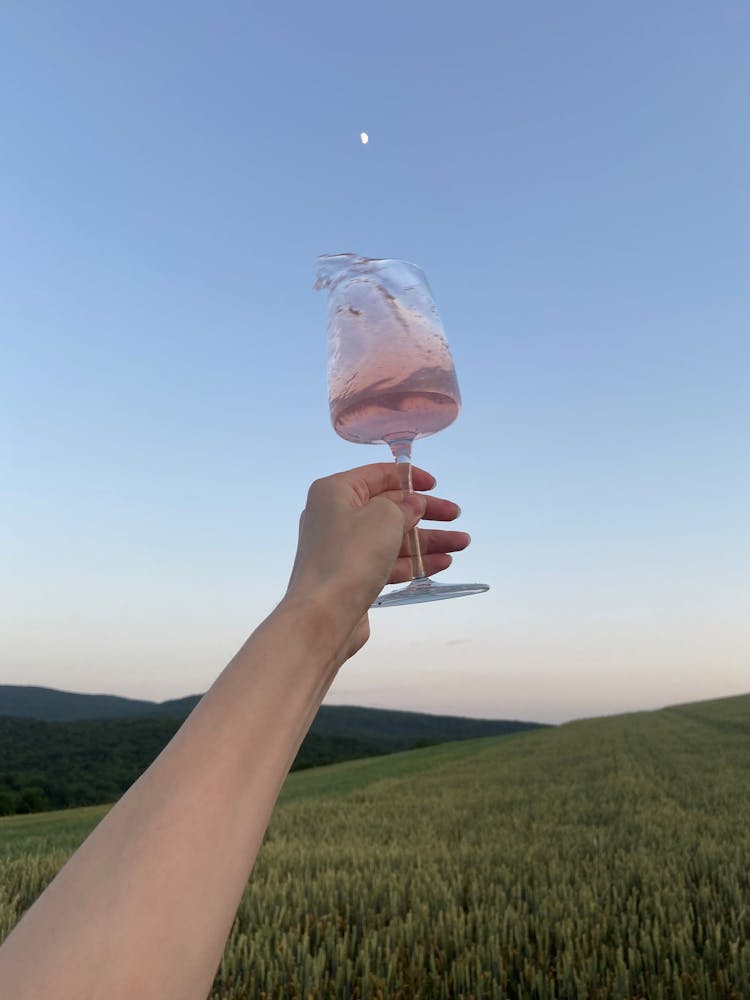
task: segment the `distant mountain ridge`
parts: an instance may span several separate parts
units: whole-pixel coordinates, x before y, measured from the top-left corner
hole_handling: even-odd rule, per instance
[[[40,686],[0,685],[0,716],[63,722],[127,718],[142,718],[155,715],[175,717],[186,717],[202,696],[194,695],[158,703],[150,701],[105,694],[92,694],[72,692]]]
[[[153,761],[198,702],[200,694],[159,703],[108,695],[81,694],[42,687],[0,685],[0,815],[115,801]],[[431,744],[489,736],[501,736],[541,726],[537,723],[514,720],[487,720],[351,706],[321,706],[293,764],[293,770],[400,751]]]
[[[0,685],[0,717],[23,718],[51,722],[96,721],[158,717],[178,719],[185,719],[201,699],[201,693],[161,702],[156,702],[113,695],[70,692],[41,686]],[[396,734],[396,730],[407,729],[411,738],[418,732],[419,737],[428,738],[439,732],[446,739],[458,739],[501,734],[540,726],[545,724],[520,720],[484,719],[357,706],[338,706],[322,705],[313,724],[313,728],[334,728],[349,736]]]

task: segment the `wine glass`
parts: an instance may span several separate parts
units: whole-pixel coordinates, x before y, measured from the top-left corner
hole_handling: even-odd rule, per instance
[[[399,468],[403,490],[411,493],[411,442],[444,429],[457,418],[461,400],[452,357],[424,272],[413,264],[397,259],[368,259],[350,253],[319,256],[315,289],[328,288],[328,380],[331,421],[336,432],[347,441],[370,444],[387,443]],[[408,535],[413,578],[406,587],[381,593],[372,606],[379,607],[445,599],[488,591],[486,584],[438,584],[425,575],[416,527]]]

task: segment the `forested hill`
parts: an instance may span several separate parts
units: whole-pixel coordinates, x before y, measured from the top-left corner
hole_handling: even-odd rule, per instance
[[[1,686],[0,691],[0,814],[5,814],[93,804],[115,800],[148,767],[198,701],[200,695],[158,704],[104,695],[83,695],[43,688]],[[297,769],[389,753],[435,743],[506,734],[539,727],[536,723],[507,720],[485,720],[346,706],[322,706],[292,766]]]
[[[407,749],[419,740],[443,741],[498,735],[536,727],[540,723],[502,719],[479,719],[364,707],[323,705],[312,725],[312,732],[357,740],[373,739],[387,741],[389,750]],[[158,717],[183,720],[190,713],[202,696],[197,694],[162,702],[154,702],[101,694],[85,694],[32,686],[0,685],[0,716],[55,722],[70,722],[88,720],[142,719]]]

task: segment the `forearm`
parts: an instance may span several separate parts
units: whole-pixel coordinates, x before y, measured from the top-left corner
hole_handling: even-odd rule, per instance
[[[347,637],[346,628],[313,610],[285,602],[251,636],[156,761],[115,806],[57,876],[0,949],[0,979],[5,993],[19,1000],[53,996],[58,1000],[93,998],[206,998],[241,896],[281,786],[301,742],[337,669]]]

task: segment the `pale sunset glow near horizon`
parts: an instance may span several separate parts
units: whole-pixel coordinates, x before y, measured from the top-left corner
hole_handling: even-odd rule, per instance
[[[194,4],[102,6],[82,0],[67,7],[8,4],[0,15],[0,106],[3,125],[0,422],[2,581],[0,682],[161,700],[204,691],[285,591],[308,485],[319,476],[389,457],[386,448],[348,444],[333,433],[326,401],[326,296],[312,291],[317,254],[343,252],[411,260],[427,273],[455,360],[464,407],[451,428],[415,444],[414,461],[437,476],[436,494],[458,501],[472,544],[438,580],[490,583],[488,594],[434,604],[373,611],[371,641],[340,673],[326,701],[448,714],[554,722],[750,692],[749,485],[750,374],[748,45],[750,10],[733,2],[521,7],[496,3],[381,5],[376,20],[363,7],[339,2],[284,10],[230,1],[220,9]]]

